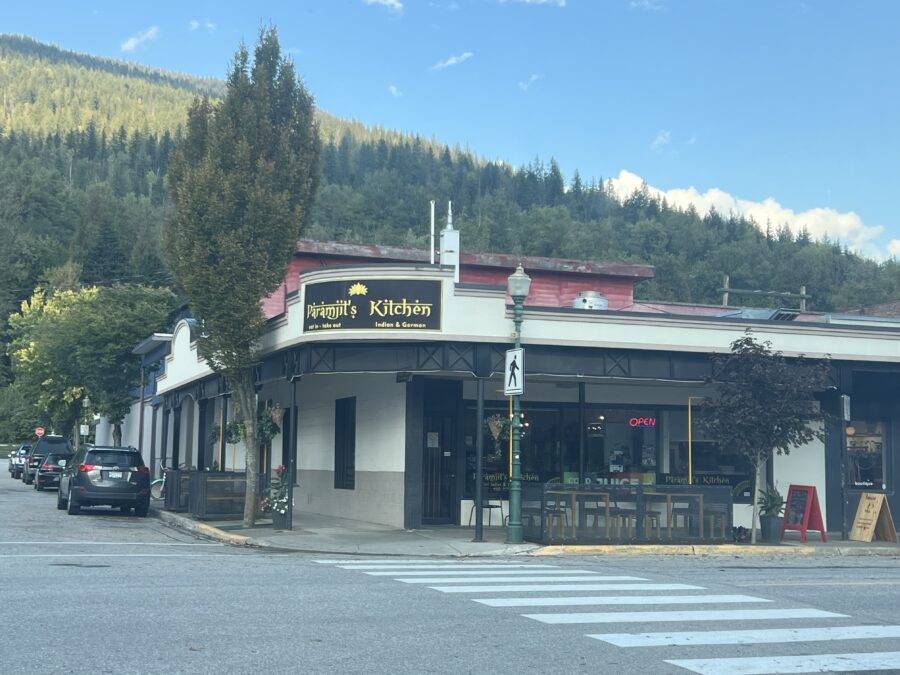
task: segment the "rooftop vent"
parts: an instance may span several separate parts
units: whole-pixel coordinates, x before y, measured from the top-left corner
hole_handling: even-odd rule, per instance
[[[573,308],[591,310],[604,310],[608,309],[609,303],[608,299],[601,293],[597,291],[582,291],[577,297],[573,299]]]
[[[792,321],[796,319],[800,312],[798,309],[779,308],[773,312],[770,318],[771,320],[784,321]]]

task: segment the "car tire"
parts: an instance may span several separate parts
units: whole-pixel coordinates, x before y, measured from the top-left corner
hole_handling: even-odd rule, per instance
[[[30,485],[33,484],[34,478],[32,477],[26,472],[24,477],[23,479],[26,485]]]
[[[141,502],[134,507],[135,516],[139,517],[147,517],[149,510],[149,501],[145,502]]]
[[[62,492],[61,487],[58,492],[57,499],[57,510],[65,510],[67,505],[67,501],[63,499]]]
[[[67,513],[70,515],[78,515],[80,512],[80,506],[74,500],[71,493],[71,487],[70,487],[67,499]]]
[[[39,475],[35,475],[34,485],[34,489],[37,491],[42,491],[43,489],[42,484],[41,486]]]
[[[123,516],[129,516],[131,512],[132,507],[130,506],[126,506],[122,505],[124,506],[118,506],[119,510]]]

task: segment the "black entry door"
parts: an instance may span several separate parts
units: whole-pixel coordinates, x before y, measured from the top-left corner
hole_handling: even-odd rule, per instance
[[[423,443],[423,521],[434,523],[449,523],[455,521],[452,506],[455,502],[454,439],[454,420],[451,416],[433,415],[426,415]]]

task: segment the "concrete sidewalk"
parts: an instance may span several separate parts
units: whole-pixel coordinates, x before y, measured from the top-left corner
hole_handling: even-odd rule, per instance
[[[631,556],[635,555],[770,556],[790,555],[847,557],[854,556],[887,556],[900,557],[900,545],[881,542],[865,543],[839,540],[830,535],[827,543],[822,542],[819,534],[808,535],[806,543],[800,543],[795,533],[789,533],[790,539],[777,545],[722,544],[717,545],[666,544],[577,546],[573,545],[545,546],[534,544],[509,545],[505,543],[506,529],[498,527],[484,527],[484,542],[473,542],[474,527],[432,526],[416,530],[404,530],[376,524],[306,513],[294,513],[294,529],[290,531],[274,530],[269,521],[260,520],[254,528],[244,528],[240,521],[204,522],[183,514],[154,510],[153,514],[169,525],[202,537],[236,546],[246,546],[279,551],[331,554],[440,557],[462,557],[532,555],[546,556],[569,555]]]

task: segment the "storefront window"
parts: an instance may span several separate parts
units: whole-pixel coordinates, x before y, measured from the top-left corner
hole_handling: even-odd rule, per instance
[[[552,481],[601,485],[679,485],[689,483],[688,460],[687,409],[662,411],[652,408],[617,408],[594,405],[586,405],[584,421],[584,451],[581,451],[578,407],[572,405],[556,407],[523,405],[521,415],[521,448],[523,481],[546,483]],[[482,433],[484,448],[484,482],[486,490],[506,496],[509,483],[509,408],[488,407],[485,412],[485,423],[480,431],[475,429],[475,411],[473,406],[466,414],[466,495],[474,494],[476,433]],[[750,502],[751,470],[746,459],[702,435],[695,426],[690,444],[693,484],[709,486],[731,486],[736,502]]]
[[[693,484],[708,486],[728,486],[732,488],[734,501],[738,503],[750,503],[752,488],[752,469],[747,459],[703,435],[694,419],[690,442],[688,442],[687,410],[674,410],[664,412],[664,436],[668,452],[658,478],[659,484],[687,484],[690,479]]]
[[[848,483],[852,488],[886,490],[885,474],[885,423],[881,421],[867,421],[855,420],[850,422],[846,428],[846,437],[848,460]]]
[[[610,409],[589,407],[586,422],[585,483],[614,484],[652,484],[656,482],[659,419],[658,412],[653,409]]]

